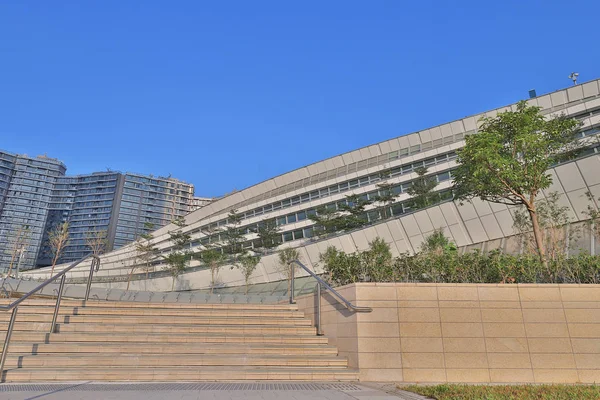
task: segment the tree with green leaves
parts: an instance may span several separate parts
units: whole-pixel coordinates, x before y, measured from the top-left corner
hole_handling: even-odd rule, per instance
[[[390,207],[399,194],[394,193],[394,185],[386,181],[390,177],[389,171],[384,171],[380,173],[381,183],[378,183],[376,186],[378,190],[378,194],[374,198],[374,202],[379,204],[379,208],[380,214],[381,219],[386,219],[391,217]]]
[[[510,205],[525,206],[531,220],[533,232],[540,261],[547,266],[542,235],[536,205],[536,199],[541,190],[548,188],[552,182],[551,175],[546,171],[555,164],[572,158],[582,146],[576,139],[580,123],[576,120],[563,115],[546,118],[542,115],[539,107],[528,106],[524,100],[517,104],[516,110],[499,113],[496,117],[483,117],[479,133],[466,136],[465,146],[457,151],[458,168],[453,173],[457,198],[467,200],[477,197],[485,201]]]
[[[240,254],[244,253],[243,244],[245,237],[240,225],[241,225],[242,218],[234,208],[229,213],[227,219],[228,223],[224,231],[225,243],[224,249],[227,254],[231,255],[234,259]]]
[[[346,196],[345,202],[340,204],[339,208],[344,214],[340,216],[339,221],[340,228],[344,230],[351,230],[359,228],[367,224],[368,220],[365,207],[373,203],[364,196],[353,194]]]
[[[144,225],[144,233],[140,235],[134,243],[137,261],[135,259],[133,265],[128,277],[127,286],[127,291],[129,288],[131,278],[134,272],[141,264],[146,272],[146,279],[148,279],[148,275],[151,268],[151,262],[158,257],[159,253],[153,242],[154,238],[153,234],[151,233],[154,229],[154,224],[147,222]]]
[[[258,230],[259,244],[261,248],[268,250],[274,249],[281,244],[282,240],[279,226],[277,226],[275,219],[270,219],[265,221],[259,222],[258,226]]]
[[[243,254],[238,257],[238,261],[236,266],[240,271],[244,277],[245,287],[245,294],[249,293],[248,292],[248,287],[250,283],[251,277],[255,270],[256,270],[257,266],[260,261],[261,257],[258,255],[247,254]]]
[[[593,236],[595,236],[597,240],[600,240],[600,211],[596,204],[593,194],[589,190],[585,194],[589,202],[588,206],[585,208],[587,209],[581,212],[589,218],[588,226]],[[598,204],[600,204],[600,198],[598,198]]]
[[[278,255],[279,262],[276,270],[286,277],[288,284],[288,289],[287,293],[289,294],[291,289],[291,284],[292,270],[295,274],[299,267],[292,261],[299,260],[300,256],[298,250],[294,248],[287,248],[280,251]]]
[[[411,209],[415,210],[429,207],[439,201],[439,194],[433,191],[438,184],[435,176],[427,176],[428,170],[424,167],[419,167],[414,170],[418,176],[412,183],[410,187],[406,191],[411,197],[408,204]]]
[[[431,234],[424,238],[424,240],[420,247],[421,253],[432,254],[440,254],[450,252],[456,252],[458,249],[455,243],[445,236],[442,228],[438,229],[435,229]]]
[[[335,203],[316,207],[315,213],[309,215],[309,219],[315,222],[313,230],[315,236],[325,237],[338,231],[340,224],[340,213],[337,209]]]
[[[168,255],[164,256],[164,260],[167,265],[164,269],[172,275],[172,290],[174,290],[175,282],[178,276],[185,271],[192,257],[192,253],[190,248],[191,240],[191,234],[182,230],[187,226],[184,217],[178,216],[172,222],[177,228],[176,230],[168,232],[172,246]]]
[[[219,248],[208,248],[198,253],[196,257],[202,262],[209,267],[211,275],[211,295],[214,291],[216,284],[218,278],[218,274],[221,268],[226,261],[225,256]]]
[[[51,252],[53,256],[52,260],[51,271],[50,277],[54,276],[53,275],[54,269],[57,263],[69,242],[69,221],[63,221],[65,222],[55,225],[48,233],[48,241]]]

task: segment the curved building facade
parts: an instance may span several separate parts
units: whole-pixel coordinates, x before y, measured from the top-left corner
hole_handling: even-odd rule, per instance
[[[389,243],[395,254],[416,252],[427,235],[440,227],[460,247],[478,246],[511,248],[514,234],[511,207],[477,201],[461,205],[452,200],[452,171],[456,166],[456,150],[464,145],[464,136],[477,133],[479,119],[484,116],[492,117],[500,112],[515,108],[515,104],[398,137],[315,163],[273,178],[215,200],[208,205],[187,215],[185,230],[192,235],[191,251],[200,251],[212,242],[222,240],[214,233],[228,226],[228,213],[237,209],[245,235],[244,246],[250,250],[258,245],[258,225],[269,220],[275,221],[280,229],[282,243],[278,248],[297,247],[302,259],[319,273],[319,254],[331,245],[348,252],[366,249],[373,238],[380,237]],[[587,204],[586,192],[591,192],[596,198],[600,197],[600,141],[596,140],[600,131],[600,80],[595,80],[528,100],[529,104],[539,106],[546,115],[563,114],[582,120],[582,137],[589,141],[588,149],[576,160],[554,167],[550,172],[555,180],[548,192],[559,192],[561,204],[567,206],[574,222],[583,220]],[[333,209],[343,206],[349,194],[372,200],[379,197],[383,181],[397,197],[385,207],[385,220],[374,205],[367,206],[368,223],[362,228],[322,238],[317,237],[310,215],[323,206]],[[101,256],[103,261],[97,285],[123,288],[127,275],[138,262],[133,244]],[[438,204],[421,210],[411,210],[408,189],[417,176],[415,169],[426,166],[429,175],[437,181],[436,191],[440,194]],[[189,269],[177,279],[176,287],[180,290],[207,288],[210,281],[210,272],[197,261],[192,261]],[[131,288],[142,290],[171,290],[171,277],[159,271],[165,266],[156,261],[154,274],[132,281]],[[277,271],[277,254],[263,255],[252,279],[253,283],[281,280],[282,276]],[[169,232],[178,227],[171,224],[154,232],[156,247],[165,254],[170,250]],[[244,279],[237,270],[223,267],[220,274],[221,284],[231,286],[242,284]],[[600,247],[599,239],[583,235],[581,246],[595,253]],[[70,277],[76,279],[86,276],[83,266]],[[47,275],[48,271],[43,269],[31,272],[31,276],[40,277]]]

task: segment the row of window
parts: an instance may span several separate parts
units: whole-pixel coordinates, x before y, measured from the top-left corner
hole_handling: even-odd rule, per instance
[[[268,213],[300,204],[312,201],[350,190],[380,182],[382,178],[386,178],[399,176],[410,173],[420,167],[430,167],[434,165],[445,163],[454,160],[457,156],[455,152],[450,152],[412,163],[400,166],[387,170],[387,176],[383,176],[382,172],[364,176],[327,187],[322,189],[309,192],[287,199],[248,211],[241,215],[243,219],[259,216]],[[228,224],[227,218],[211,224],[208,226],[209,231]]]

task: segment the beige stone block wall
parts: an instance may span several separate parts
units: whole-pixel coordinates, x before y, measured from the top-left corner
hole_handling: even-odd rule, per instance
[[[589,383],[600,382],[600,285],[572,285],[530,284],[508,285],[482,284],[445,284],[359,283],[340,288],[339,292],[356,305],[373,307],[373,313],[351,313],[327,293],[322,298],[322,327],[331,344],[338,346],[340,355],[348,357],[350,367],[359,368],[361,381],[423,382],[514,383],[520,382],[541,383]],[[314,319],[315,297],[311,295],[298,298],[299,309]]]

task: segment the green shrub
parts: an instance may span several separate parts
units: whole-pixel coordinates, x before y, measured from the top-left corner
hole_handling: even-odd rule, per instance
[[[412,256],[405,254],[393,259],[389,245],[377,237],[366,251],[347,254],[331,246],[321,256],[325,271],[331,281],[338,285],[360,282],[422,282],[445,283],[600,283],[600,257],[587,254],[580,254],[569,258],[565,257],[549,261],[547,267],[542,264],[537,256],[532,254],[512,255],[496,251],[485,253],[477,251],[459,254],[454,246],[441,240],[436,241],[442,246],[430,246],[428,250]]]

